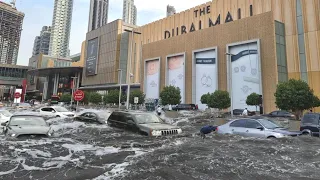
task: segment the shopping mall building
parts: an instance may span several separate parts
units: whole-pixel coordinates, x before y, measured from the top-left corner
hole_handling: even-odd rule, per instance
[[[213,92],[218,89],[229,91],[232,99],[232,109],[247,107],[245,100],[247,96],[253,92],[263,95],[263,105],[266,113],[276,109],[274,93],[278,82],[286,81],[291,78],[306,80],[316,93],[320,97],[320,55],[319,51],[320,43],[320,0],[214,0],[212,1],[140,27],[130,27],[119,19],[87,34],[86,49],[83,54],[86,58],[82,81],[83,89],[118,87],[122,84],[139,85],[148,98],[158,99],[162,88],[169,85],[173,85],[181,88],[182,103],[195,103],[201,106],[200,97],[207,92]],[[119,75],[123,74],[121,83]],[[252,110],[256,107],[248,107]]]

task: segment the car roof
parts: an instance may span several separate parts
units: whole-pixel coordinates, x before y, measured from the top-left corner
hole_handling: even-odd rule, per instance
[[[20,113],[16,113],[12,115],[12,117],[21,116],[29,116],[40,117],[44,117],[42,116],[38,113],[28,112],[23,112],[25,113],[21,112],[18,112]]]
[[[112,112],[116,112],[128,114],[150,114],[151,112],[138,111],[126,110],[116,110]]]

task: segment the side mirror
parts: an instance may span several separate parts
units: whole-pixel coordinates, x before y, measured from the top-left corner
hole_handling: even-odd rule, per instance
[[[260,126],[255,129],[260,129],[261,131],[265,129],[261,126]]]
[[[2,126],[6,126],[8,121],[6,122],[1,123]]]

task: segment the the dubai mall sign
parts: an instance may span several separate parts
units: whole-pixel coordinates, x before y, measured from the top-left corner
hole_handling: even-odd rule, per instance
[[[193,23],[189,26],[182,25],[181,27],[177,27],[172,29],[173,30],[166,30],[164,33],[164,35],[165,39],[176,36],[188,33],[189,32],[193,32],[197,30],[201,30],[203,22],[200,20],[199,19],[198,23]],[[211,13],[211,6],[209,5],[202,8],[195,10],[194,11],[194,15],[196,18]],[[215,21],[214,20],[213,22],[211,18],[208,18],[208,21],[209,27],[215,26],[220,24],[221,20],[221,15],[219,14]],[[225,23],[227,23],[233,21],[233,18],[230,12],[228,11],[227,15],[225,18]],[[238,19],[241,19],[241,10],[239,7]],[[196,25],[194,24],[197,24],[197,28],[196,29]],[[252,6],[249,7],[252,8]]]

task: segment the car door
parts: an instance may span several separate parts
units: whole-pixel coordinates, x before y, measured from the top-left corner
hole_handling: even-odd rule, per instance
[[[245,128],[246,119],[238,119],[240,120],[236,120],[231,123],[230,124],[230,130],[232,134],[237,135],[245,136],[246,127]]]
[[[87,112],[80,115],[81,116],[76,117],[77,120],[82,121],[87,121],[87,119],[89,115],[88,114],[90,113]]]
[[[246,121],[245,127],[246,126],[245,136],[250,137],[265,137],[265,131],[263,127],[260,123],[253,119],[247,120]],[[257,128],[263,128],[262,130]]]
[[[125,117],[126,123],[126,129],[134,132],[139,132],[139,130],[138,126],[137,126],[135,121],[134,120],[134,119],[132,115],[128,115]]]
[[[272,117],[277,117],[278,115],[278,111],[274,111],[270,113],[269,116]]]
[[[53,108],[44,107],[46,108],[41,108],[40,110],[40,114],[47,116],[52,116],[52,114],[51,109]]]

